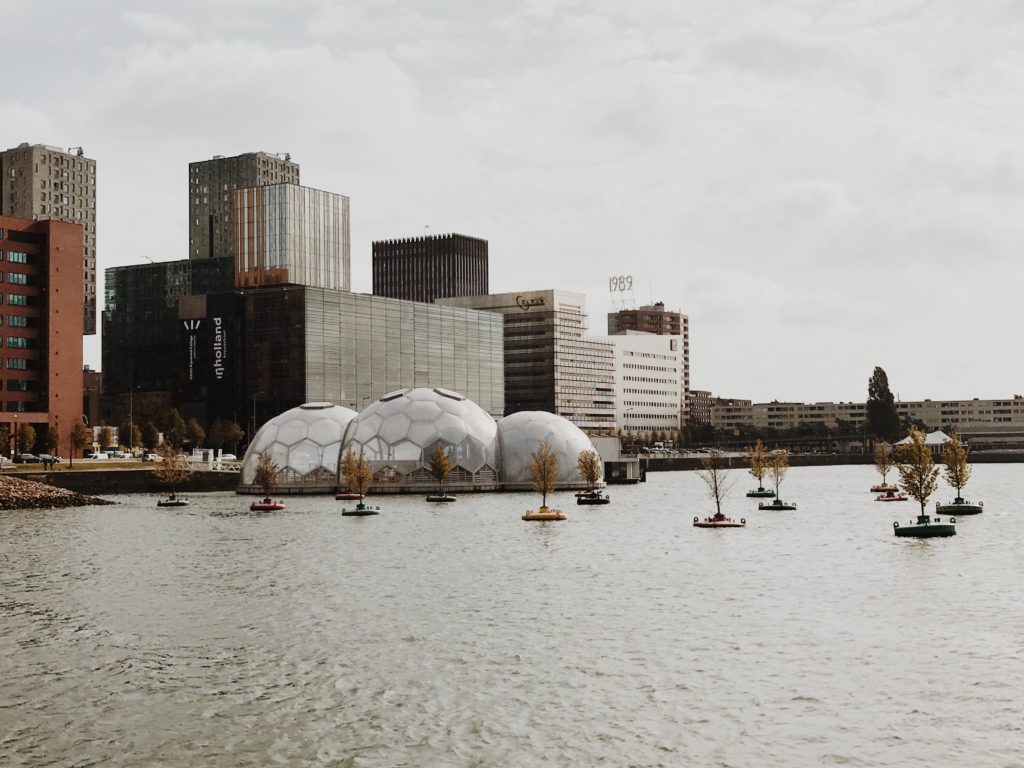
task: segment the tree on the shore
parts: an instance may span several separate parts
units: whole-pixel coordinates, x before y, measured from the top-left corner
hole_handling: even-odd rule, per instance
[[[432,476],[439,482],[439,494],[444,496],[444,485],[450,475],[452,467],[448,451],[442,443],[438,442],[433,449],[429,465],[429,469]]]
[[[789,467],[788,454],[785,450],[775,450],[768,455],[767,466],[767,472],[773,483],[775,488],[776,498],[779,499],[779,489]]]
[[[896,409],[894,397],[891,391],[886,372],[880,367],[876,366],[868,384],[868,397],[866,403],[866,412],[867,426],[871,435],[891,442],[897,438],[900,425],[899,417]]]
[[[708,497],[716,503],[716,515],[721,515],[721,504],[732,484],[729,480],[729,470],[725,467],[724,461],[718,452],[703,456],[700,460],[701,468],[698,472],[698,476],[704,481],[707,487]]]
[[[172,407],[166,415],[166,420],[163,431],[164,435],[164,441],[176,449],[180,448],[186,437],[186,425],[179,411]]]
[[[210,426],[205,439],[206,446],[215,450],[221,449],[224,444],[224,421],[217,417]]]
[[[99,431],[97,441],[102,452],[113,446],[113,430],[108,426],[103,426]]]
[[[70,437],[72,449],[69,459],[69,466],[73,466],[73,460],[76,451],[80,451],[87,445],[91,445],[92,441],[92,430],[79,419],[72,427]]]
[[[35,445],[37,439],[37,435],[35,429],[30,424],[24,423],[18,427],[17,441],[18,447],[20,453],[26,453],[31,452]]]
[[[156,451],[161,460],[155,463],[153,471],[158,480],[169,487],[171,499],[175,497],[175,490],[188,479],[192,472],[192,466],[187,457],[183,456],[171,445],[165,443],[157,447]]]
[[[971,469],[968,463],[968,449],[962,442],[956,432],[953,432],[944,447],[943,454],[943,459],[945,466],[944,475],[947,482],[957,490],[957,502],[962,499],[961,489],[967,484],[971,474]]]
[[[577,468],[581,476],[586,483],[589,491],[593,492],[598,481],[600,481],[602,474],[602,465],[599,454],[595,450],[591,449],[582,451],[578,457]]]
[[[939,471],[934,465],[931,449],[926,443],[924,432],[912,427],[909,435],[910,442],[899,446],[897,453],[897,468],[900,475],[900,485],[907,494],[919,502],[922,516],[929,497],[936,491]]]
[[[558,463],[557,456],[546,441],[539,443],[537,451],[532,454],[529,464],[531,474],[533,489],[542,494],[542,509],[546,507],[546,495],[553,491],[558,469]]]
[[[876,468],[882,476],[883,484],[886,483],[886,477],[888,472],[892,469],[895,464],[893,453],[892,445],[884,440],[875,441],[874,448],[874,461]]]
[[[232,447],[234,453],[238,454],[238,444],[244,437],[244,432],[239,424],[235,420],[224,421],[224,444]]]
[[[768,452],[759,438],[753,447],[747,450],[748,456],[750,463],[749,473],[758,480],[758,491],[763,491],[763,479],[767,471],[768,465]]]
[[[60,432],[58,423],[54,423],[48,427],[46,438],[46,443],[48,451],[51,455],[57,455],[60,442]]]
[[[185,425],[185,436],[191,447],[196,448],[200,447],[205,439],[206,435],[205,431],[195,417],[190,417]]]
[[[144,447],[154,451],[159,444],[159,430],[152,421],[148,421],[143,424],[141,431],[141,442]]]
[[[126,451],[133,452],[142,442],[142,435],[141,430],[138,424],[130,421],[126,421],[118,428],[118,438],[121,445]]]

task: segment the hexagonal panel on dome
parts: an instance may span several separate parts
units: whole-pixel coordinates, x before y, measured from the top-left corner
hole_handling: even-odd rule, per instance
[[[340,440],[342,436],[337,423],[327,419],[318,419],[308,427],[307,435],[310,440],[321,445]]]
[[[406,441],[401,441],[391,447],[391,459],[398,461],[418,461],[421,457],[421,448],[413,443]]]
[[[405,408],[404,413],[413,421],[431,422],[443,415],[440,407],[436,402],[419,400],[412,402]]]
[[[424,446],[428,443],[435,437],[436,433],[434,425],[428,422],[416,422],[411,424],[408,433],[408,439],[412,442],[420,446]]]
[[[321,465],[322,447],[307,439],[301,441],[290,448],[288,455],[287,465],[304,475]]]
[[[306,437],[308,430],[308,426],[305,421],[298,419],[292,419],[285,422],[279,426],[276,441],[288,445],[294,445]]]
[[[382,440],[388,443],[395,443],[407,439],[408,433],[412,423],[409,417],[404,413],[397,413],[383,420],[380,428],[379,435]]]

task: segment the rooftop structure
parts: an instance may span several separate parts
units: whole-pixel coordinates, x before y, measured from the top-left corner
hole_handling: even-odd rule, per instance
[[[454,233],[448,234],[376,241],[372,245],[373,263],[373,291],[374,295],[431,303],[440,298],[459,296],[479,296],[488,294],[488,241],[478,238]]]
[[[261,152],[253,152],[230,157],[216,156],[209,160],[189,163],[189,259],[226,258],[234,256],[233,248],[235,243],[232,219],[234,204],[233,194],[236,190],[278,183],[298,184],[300,180],[299,165],[291,161],[290,155]]]
[[[97,264],[96,241],[96,161],[85,156],[81,147],[65,149],[39,144],[24,143],[0,153],[0,215],[36,220],[47,219],[81,225],[83,232],[83,246],[81,250],[83,291],[83,334],[90,335],[96,333],[96,274]]]

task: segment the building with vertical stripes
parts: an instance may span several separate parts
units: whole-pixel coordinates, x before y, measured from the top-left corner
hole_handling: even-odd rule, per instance
[[[378,241],[373,242],[372,251],[373,295],[431,303],[440,298],[487,295],[489,288],[488,265],[488,242],[482,239],[454,233],[448,234]]]
[[[349,291],[350,284],[349,197],[293,184],[275,184],[236,190],[234,194],[235,286],[240,287],[290,283],[304,286]]]

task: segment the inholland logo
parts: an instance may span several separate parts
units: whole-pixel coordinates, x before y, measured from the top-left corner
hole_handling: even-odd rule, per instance
[[[185,329],[190,331],[194,331],[198,330],[201,324],[201,320],[184,320],[183,322]]]

